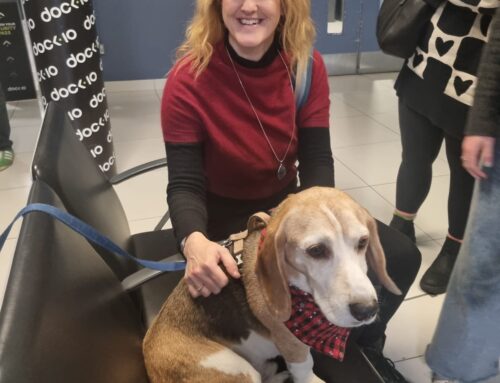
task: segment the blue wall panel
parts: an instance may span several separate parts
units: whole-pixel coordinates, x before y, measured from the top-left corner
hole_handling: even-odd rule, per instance
[[[357,45],[356,40],[358,36],[360,11],[360,0],[344,0],[344,22],[343,33],[339,35],[327,34],[328,12],[328,0],[312,0],[312,16],[316,25],[317,31],[317,35],[316,48],[323,54],[353,53],[357,51]]]
[[[182,42],[186,25],[192,15],[195,0],[94,0],[98,32],[105,49],[103,59],[105,80],[127,80],[160,78],[169,70],[173,62],[175,49]],[[378,50],[374,32],[376,16],[380,0],[344,0],[344,32],[340,35],[327,34],[328,0],[312,0],[312,15],[317,28],[317,48],[322,54],[357,53],[360,21],[360,17],[363,16],[363,26],[361,38],[361,51],[374,51]]]
[[[380,50],[378,43],[376,39],[376,21],[380,6],[380,0],[363,0],[363,22],[362,26],[361,43],[361,52],[371,52]]]
[[[186,25],[192,15],[193,9],[193,0],[94,0],[93,4],[96,12],[98,33],[105,49],[103,60],[105,80],[128,80],[161,78],[170,68],[172,64],[176,47],[182,42]]]

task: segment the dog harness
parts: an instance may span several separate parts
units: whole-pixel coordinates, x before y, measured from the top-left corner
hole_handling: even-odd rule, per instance
[[[257,212],[252,215],[249,219],[247,225],[247,230],[234,234],[230,235],[228,239],[219,242],[220,245],[226,247],[229,251],[235,260],[239,269],[243,264],[243,259],[242,259],[244,247],[244,240],[248,237],[249,233],[260,229],[264,230],[270,218],[269,214],[262,212]]]

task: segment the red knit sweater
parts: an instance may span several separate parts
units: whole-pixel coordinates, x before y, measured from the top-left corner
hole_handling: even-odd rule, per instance
[[[296,110],[293,91],[290,86],[286,69],[279,57],[265,68],[247,68],[234,63],[277,156],[282,159],[293,131],[294,133],[292,144],[284,162],[288,172],[286,177],[280,181],[276,177],[278,164],[245,97],[228,57],[224,46],[221,42],[215,47],[213,56],[206,70],[195,80],[188,64],[180,68],[176,65],[170,73],[164,91],[162,103],[162,128],[165,141],[171,143],[202,143],[204,150],[203,162],[208,191],[224,197],[250,199],[264,198],[280,191],[296,177],[297,143],[297,131],[294,127]],[[320,54],[315,50],[310,92],[307,101],[298,113],[296,122],[299,127],[329,127],[329,92],[326,70]]]

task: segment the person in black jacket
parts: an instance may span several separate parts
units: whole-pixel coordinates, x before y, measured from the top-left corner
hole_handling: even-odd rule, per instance
[[[6,104],[6,100],[5,95],[2,88],[2,84],[0,82],[0,171],[4,170],[11,166],[13,162],[14,158],[14,153],[12,149],[12,141],[10,141],[10,126]]]
[[[396,208],[390,226],[402,232],[415,242],[414,220],[430,189],[432,178],[432,165],[438,156],[443,140],[446,145],[446,151],[450,172],[450,182],[448,198],[448,232],[440,253],[422,277],[420,285],[423,291],[434,295],[444,293],[463,238],[473,189],[473,179],[461,165],[461,144],[468,111],[473,99],[477,81],[476,74],[481,51],[488,38],[491,16],[500,4],[499,0],[446,0],[436,9],[414,54],[403,66],[395,85],[399,99],[399,114],[402,148],[402,160],[397,177],[396,198]]]

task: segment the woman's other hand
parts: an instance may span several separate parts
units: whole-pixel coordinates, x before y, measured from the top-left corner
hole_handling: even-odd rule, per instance
[[[193,232],[186,239],[183,252],[187,260],[186,271],[184,276],[191,296],[195,298],[201,295],[207,297],[212,294],[218,294],[224,286],[228,284],[228,279],[226,275],[219,265],[221,261],[232,278],[240,278],[240,274],[236,262],[228,250],[224,247],[207,239],[201,232]]]
[[[494,156],[495,138],[487,136],[475,136],[473,135],[464,137],[462,144],[462,155],[461,157],[463,166],[475,179],[486,179],[487,177],[486,173],[481,168],[481,166],[492,167],[494,162]]]

